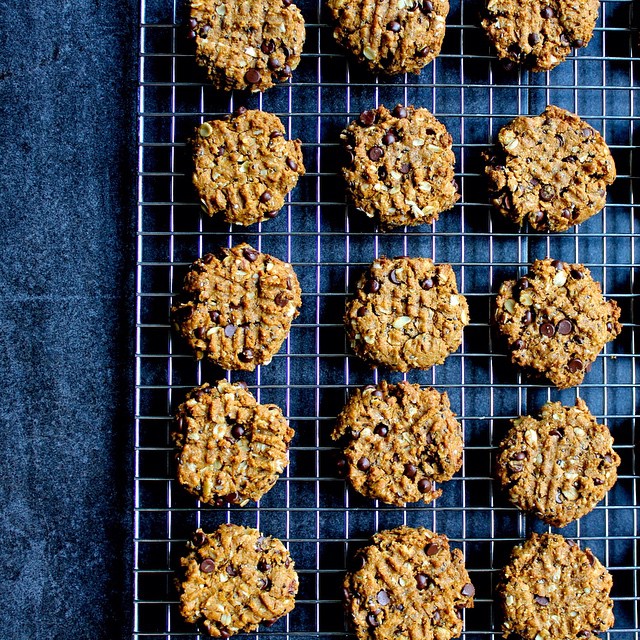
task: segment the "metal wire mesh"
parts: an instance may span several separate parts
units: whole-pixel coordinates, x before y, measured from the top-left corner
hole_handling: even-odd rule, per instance
[[[617,639],[639,637],[637,473],[635,458],[637,376],[635,298],[638,240],[634,191],[638,125],[635,37],[632,0],[604,0],[593,42],[551,73],[506,72],[496,60],[477,24],[478,3],[453,0],[442,55],[420,75],[378,81],[350,63],[334,44],[320,0],[298,1],[307,22],[306,53],[291,82],[259,95],[216,93],[199,75],[180,26],[184,21],[182,0],[141,0],[135,457],[135,569],[134,638],[199,637],[197,629],[181,621],[172,577],[187,538],[198,525],[210,530],[222,521],[251,525],[283,539],[296,561],[302,583],[296,608],[287,618],[251,636],[325,638],[346,635],[340,606],[341,582],[348,558],[374,531],[403,524],[427,526],[448,535],[464,552],[476,592],[476,608],[466,612],[465,637],[474,638],[495,633],[499,626],[493,600],[494,583],[514,544],[532,530],[545,530],[539,522],[514,510],[491,483],[492,455],[513,416],[535,412],[547,398],[572,403],[578,393],[610,428],[622,459],[618,483],[594,512],[561,531],[589,545],[613,573],[616,625],[607,635]],[[434,504],[397,509],[363,499],[338,480],[332,463],[333,445],[328,435],[349,389],[381,379],[398,380],[400,375],[371,370],[348,353],[341,321],[344,303],[363,267],[379,254],[425,256],[454,265],[460,288],[469,300],[472,324],[466,329],[462,348],[441,366],[403,377],[447,391],[465,429],[465,466]],[[520,233],[489,209],[481,176],[480,151],[490,146],[499,128],[517,114],[538,114],[548,102],[576,111],[601,131],[613,150],[619,174],[604,212],[570,232],[558,235]],[[243,241],[293,263],[303,287],[303,310],[282,350],[271,363],[252,374],[227,373],[196,362],[169,330],[168,315],[172,294],[178,291],[187,264],[210,249]],[[359,112],[374,105],[401,103],[426,106],[445,122],[454,139],[462,201],[432,226],[382,234],[345,205],[344,190],[336,174],[339,131]],[[524,273],[532,259],[547,256],[585,263],[622,307],[625,332],[601,354],[580,389],[561,392],[523,378],[508,362],[504,346],[494,338],[489,325],[491,300],[501,280]],[[256,506],[216,509],[200,505],[176,484],[169,433],[172,414],[189,387],[223,377],[247,382],[260,401],[280,404],[295,430],[290,465],[273,490]],[[201,120],[227,112],[241,104],[280,115],[291,137],[301,137],[307,171],[277,219],[243,230],[203,217],[189,185],[185,140]]]

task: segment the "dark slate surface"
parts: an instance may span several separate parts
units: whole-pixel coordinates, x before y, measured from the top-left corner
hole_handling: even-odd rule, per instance
[[[136,0],[46,0],[39,2],[9,0],[0,4],[0,147],[2,151],[0,258],[0,349],[4,377],[0,392],[1,485],[0,492],[0,603],[0,634],[2,638],[118,638],[128,636],[131,624],[130,457],[133,269],[137,5]]]

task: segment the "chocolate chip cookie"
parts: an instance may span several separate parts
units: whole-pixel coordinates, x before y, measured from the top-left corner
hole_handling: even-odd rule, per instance
[[[409,638],[413,640],[447,640],[459,636],[463,630],[462,611],[466,608],[472,608],[475,591],[465,567],[461,551],[457,549],[450,550],[447,536],[436,534],[426,529],[403,526],[374,534],[370,545],[359,550],[353,560],[353,570],[346,575],[344,582],[344,596],[347,615],[359,640],[386,640],[390,638]]]
[[[327,0],[330,13],[336,24],[333,34],[336,41],[355,56],[358,61],[365,64],[375,73],[379,72],[391,75],[403,73],[418,73],[440,53],[445,33],[446,19],[449,12],[449,0],[394,0],[390,3],[377,0]]]
[[[230,249],[220,249],[216,255],[207,254],[195,261],[185,278],[181,299],[171,310],[173,327],[190,345],[199,360],[205,355],[214,363],[226,369],[253,371],[257,365],[269,363],[288,335],[292,321],[298,316],[301,303],[301,290],[295,273],[291,265],[269,255],[259,252],[244,242]]]
[[[299,63],[305,36],[304,18],[296,5],[289,0],[242,0],[231,2],[221,0],[191,0],[188,36],[195,41],[195,54],[197,63],[204,69],[215,87],[222,90],[247,89],[253,92],[262,91],[289,79]]]
[[[520,226],[527,222],[533,229],[544,231],[563,231],[586,220],[601,211],[606,201],[606,188],[616,180],[616,167],[609,148],[600,134],[576,115],[551,104],[540,116],[518,117],[499,131],[499,144],[495,152],[484,154],[491,201],[502,214]]]
[[[462,429],[450,407],[448,396],[431,388],[421,389],[419,385],[402,381],[395,385],[384,381],[376,386],[370,385],[352,395],[339,416],[331,437],[343,444],[343,456],[338,462],[340,471],[347,475],[354,489],[365,496],[398,506],[421,500],[429,503],[441,495],[442,490],[436,488],[436,482],[449,481],[462,465],[463,442]]]
[[[436,265],[430,259],[404,257],[392,258],[380,257],[374,261],[357,283],[355,296],[347,302],[344,320],[349,341],[355,353],[372,364],[384,365],[394,370],[405,372],[412,368],[427,369],[434,365],[443,363],[446,357],[461,345],[463,329],[469,322],[468,304],[464,296],[458,293],[455,273],[449,264]]]
[[[512,502],[522,510],[533,512],[546,523],[560,528],[590,512],[615,484],[620,457],[613,451],[613,439],[607,427],[597,422],[582,399],[578,398],[574,407],[565,407],[559,402],[544,404],[539,420],[529,416],[520,417],[513,421],[513,426],[501,444],[496,466],[496,475]]]
[[[580,48],[586,46],[591,39],[598,15],[600,0],[497,0],[487,0],[482,19],[482,25],[496,49],[498,57],[508,62],[521,64],[535,71],[544,71],[552,69],[565,59],[571,52],[572,47]]]
[[[615,339],[622,329],[619,319],[620,309],[614,300],[605,301],[599,284],[593,280],[588,269],[580,264],[571,264],[548,258],[534,262],[529,273],[522,279],[506,281],[501,285],[496,301],[495,319],[499,331],[506,336],[511,352],[511,359],[517,365],[530,368],[543,374],[560,390],[580,384],[606,343]]]
[[[293,610],[298,586],[298,577],[294,568],[294,563],[281,541],[271,536],[265,536],[255,529],[231,524],[224,524],[208,535],[198,528],[188,546],[188,554],[180,560],[184,575],[176,582],[180,595],[180,613],[190,624],[202,620],[205,628],[211,637],[227,638],[237,633],[254,631],[261,623],[269,624]]]
[[[227,222],[248,225],[275,217],[284,204],[286,195],[296,186],[299,177],[305,174],[300,140],[286,140],[284,126],[277,116],[265,112],[241,108],[229,118],[204,122],[197,128],[192,142],[194,169],[192,180],[201,200],[202,209],[210,215],[222,212]]]
[[[612,577],[588,548],[582,551],[575,542],[557,534],[532,534],[528,540],[514,548],[509,564],[504,569],[501,581],[496,590],[502,605],[504,616],[501,633],[505,638],[518,636],[526,640],[562,638],[566,640],[582,640],[610,628],[614,623],[613,602],[609,595],[612,587]]]
[[[221,380],[211,386],[207,383],[191,391],[178,409],[176,417],[176,429],[172,435],[178,449],[177,479],[185,489],[206,503],[221,506],[226,502],[244,505],[250,500],[257,501],[271,489],[288,463],[288,445],[294,433],[278,406],[272,404],[260,405],[242,382],[234,384]]]
[[[342,132],[341,137],[346,153],[346,164],[343,168],[343,174],[352,202],[369,217],[375,217],[383,228],[430,223],[436,221],[440,212],[450,209],[459,199],[454,174],[455,156],[452,150],[452,139],[445,127],[426,109],[399,105],[391,112],[383,106],[364,112]]]

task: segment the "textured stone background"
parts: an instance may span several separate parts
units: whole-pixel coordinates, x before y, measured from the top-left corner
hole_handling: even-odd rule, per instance
[[[0,147],[2,151],[0,259],[0,349],[3,375],[0,390],[1,485],[0,490],[0,634],[3,639],[118,638],[129,636],[131,601],[130,525],[132,333],[136,76],[137,0],[6,0],[0,4]]]

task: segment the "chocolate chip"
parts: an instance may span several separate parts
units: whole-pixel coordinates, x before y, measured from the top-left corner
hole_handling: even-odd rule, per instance
[[[515,454],[514,459],[520,461],[525,459],[526,457],[526,452],[525,452],[522,451]]]
[[[382,590],[378,592],[377,596],[377,600],[379,604],[385,606],[389,604],[390,602],[390,598],[387,592],[383,590]]]
[[[246,107],[241,105],[235,110],[234,115],[236,117],[246,114],[247,110],[247,108]]]
[[[587,630],[583,630],[577,633],[577,637],[583,638],[587,638],[591,636],[591,631]]]
[[[263,203],[267,203],[272,199],[272,195],[269,191],[265,191],[261,194],[260,198],[260,202]]]
[[[226,572],[229,576],[234,577],[238,575],[237,571],[236,570],[233,566],[229,564],[226,568]]]
[[[351,562],[352,571],[359,571],[365,567],[366,561],[363,556],[358,554],[354,556]]]
[[[529,45],[533,47],[541,41],[541,37],[539,33],[531,33],[528,38]]]
[[[425,552],[427,556],[431,556],[436,554],[439,552],[440,548],[439,544],[435,542],[434,542],[430,544],[425,548]]]
[[[384,155],[384,151],[381,147],[377,146],[373,146],[368,152],[368,156],[372,161],[376,162],[380,160]]]
[[[593,130],[591,128],[585,127],[581,132],[582,136],[587,139],[591,138],[593,134]]]
[[[289,168],[293,171],[297,171],[298,169],[298,165],[293,159],[289,158],[287,158],[286,163]]]
[[[357,464],[357,468],[361,471],[366,472],[371,466],[371,464],[367,457],[362,457],[358,460]]]
[[[380,423],[375,427],[374,432],[377,435],[381,437],[386,437],[388,434],[389,429],[388,428],[385,424]]]
[[[204,25],[200,30],[200,36],[203,38],[207,38],[208,36],[208,34],[211,28],[209,25]]]
[[[385,134],[385,135],[382,140],[383,144],[387,145],[387,146],[392,144],[396,142],[398,140],[397,139],[393,132],[389,131]]]
[[[536,603],[537,603],[542,606],[548,606],[550,600],[546,597],[538,595],[535,595],[534,599]]]
[[[259,571],[265,573],[271,570],[271,566],[265,559],[261,559],[258,563],[257,567]]]
[[[385,167],[384,166],[380,166],[378,169],[378,175],[381,180],[382,180],[386,179],[387,175],[387,171]]]
[[[289,300],[288,296],[283,292],[279,292],[274,298],[274,302],[277,306],[282,308],[286,306]]]
[[[219,628],[220,637],[226,639],[230,638],[232,634],[231,633],[230,631],[223,627]]]
[[[427,588],[429,584],[429,580],[427,576],[421,573],[416,575],[416,586],[418,590],[423,590]]]
[[[203,327],[198,327],[195,331],[194,333],[197,339],[204,340],[206,337],[206,329]]]
[[[605,482],[600,478],[595,477],[593,480],[595,486],[601,486]]]
[[[408,174],[410,171],[411,167],[409,163],[403,163],[399,168],[400,173],[404,175]]]
[[[580,48],[584,46],[584,40],[578,38],[573,41],[573,46],[577,48]]]
[[[527,309],[523,315],[523,319],[522,321],[524,326],[526,326],[530,325],[533,321],[533,315],[531,311]]]
[[[547,6],[541,10],[541,17],[544,19],[549,19],[553,18],[555,14],[554,13],[553,9],[551,7]]]
[[[263,42],[260,47],[262,52],[267,55],[272,53],[275,51],[276,47],[275,43],[272,39],[268,41],[263,41]]]
[[[357,318],[358,317],[362,317],[366,314],[367,310],[366,307],[362,306],[360,307],[359,307],[356,313]]]
[[[281,131],[277,131],[277,130],[270,133],[270,139],[276,139],[282,137],[284,137],[284,135]]]
[[[540,200],[544,202],[549,202],[553,200],[555,196],[555,191],[552,186],[548,185],[543,185],[540,190],[539,193]]]
[[[565,209],[562,210],[561,215],[564,218],[568,220],[572,218],[572,215],[570,210],[565,208]]]
[[[515,351],[524,349],[526,345],[525,341],[521,339],[517,339],[513,344],[511,349]]]
[[[573,326],[571,321],[567,319],[563,319],[558,323],[556,327],[557,331],[560,335],[570,335],[573,330]]]
[[[195,39],[197,34],[196,33],[194,30],[189,30],[187,33],[187,39],[191,40]]]
[[[563,436],[563,432],[558,429],[554,429],[549,432],[549,436],[561,438]]]
[[[272,583],[270,579],[268,578],[261,578],[259,581],[259,585],[261,589],[265,591],[270,590]]]
[[[201,562],[200,566],[200,570],[204,573],[212,573],[215,569],[215,563],[212,559],[208,558],[206,558]]]
[[[433,3],[429,0],[423,0],[421,7],[421,9],[426,15],[430,14],[434,11],[434,7]]]
[[[244,434],[245,430],[241,425],[235,424],[231,430],[231,434],[233,438],[237,440],[241,438]]]
[[[270,70],[274,71],[282,67],[282,63],[280,59],[274,56],[269,58],[267,65]]]
[[[545,219],[546,217],[545,213],[541,211],[538,211],[534,214],[533,215],[534,221],[540,225]]]
[[[367,621],[370,626],[372,627],[376,627],[380,625],[381,624],[377,619],[377,618],[374,613],[369,613],[367,617]]]
[[[425,47],[422,49],[417,53],[418,57],[426,57],[432,53],[432,49],[429,47]]]
[[[580,271],[576,269],[572,269],[570,273],[570,274],[574,280],[580,280],[584,278],[584,274]]]
[[[400,284],[400,280],[398,280],[397,274],[395,269],[390,272],[389,277],[390,281],[394,284]]]
[[[461,593],[464,596],[471,597],[475,595],[475,588],[472,583],[468,583],[463,586]]]
[[[364,288],[367,293],[375,293],[379,291],[380,289],[380,282],[374,279],[370,279],[365,283],[365,287]]]
[[[283,0],[283,4],[285,7],[289,7],[292,4],[293,0]]]
[[[428,479],[424,478],[419,481],[417,486],[419,491],[422,493],[426,493],[430,491],[431,489],[432,484],[430,480]]]
[[[575,358],[570,360],[567,366],[569,370],[571,373],[575,373],[583,369],[583,364],[581,360],[577,358]]]
[[[539,329],[541,335],[548,337],[553,337],[555,334],[555,328],[551,323],[547,322],[546,322],[542,324],[541,325]]]
[[[376,119],[376,112],[373,110],[368,110],[362,112],[359,116],[358,120],[361,125],[366,126],[370,126],[374,124]]]
[[[587,556],[589,563],[592,567],[595,565],[596,559],[590,549],[585,549],[585,553]]]
[[[249,362],[253,360],[254,358],[254,353],[252,349],[248,348],[238,354],[239,359],[244,362]]]
[[[412,479],[416,476],[417,472],[417,467],[414,465],[410,463],[406,463],[404,466],[404,470],[403,471],[404,475],[410,479]]]
[[[250,262],[255,262],[259,256],[259,252],[251,248],[247,247],[243,249],[243,256]]]
[[[524,277],[519,279],[516,285],[516,288],[521,291],[529,288],[530,287],[530,283],[528,279]]]
[[[398,33],[401,29],[401,24],[398,22],[394,20],[395,21],[390,21],[386,26],[386,28],[394,33]]]
[[[258,84],[261,80],[261,75],[258,70],[254,69],[250,69],[244,74],[244,79],[247,84]]]
[[[564,268],[564,264],[563,262],[558,260],[554,260],[551,264],[552,268],[553,267],[558,271],[563,269]]]
[[[237,503],[239,500],[239,495],[236,491],[231,493],[224,496],[224,500],[228,503],[233,504]]]
[[[394,108],[393,112],[393,116],[399,118],[406,118],[407,116],[407,109],[403,106],[399,104]]]
[[[213,254],[209,253],[208,253],[204,255],[201,260],[206,264],[209,264],[215,260],[215,256]]]
[[[421,286],[424,290],[428,290],[432,289],[434,285],[434,281],[432,278],[428,277],[422,281]]]
[[[237,327],[231,324],[226,326],[224,330],[225,336],[229,338],[233,337],[237,330]]]
[[[205,543],[207,539],[206,534],[205,535],[203,531],[198,531],[194,533],[193,539],[193,543],[196,547],[200,547],[201,546]]]

